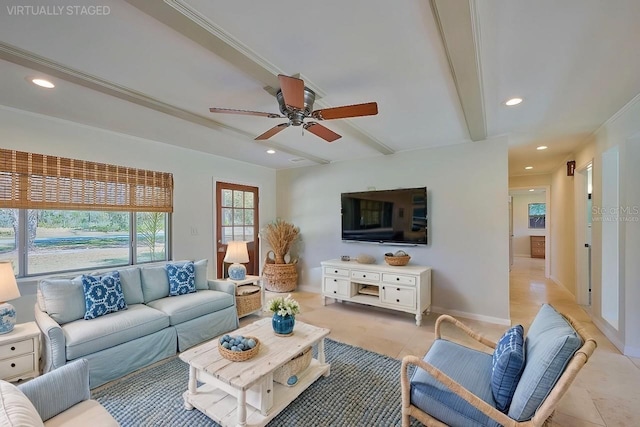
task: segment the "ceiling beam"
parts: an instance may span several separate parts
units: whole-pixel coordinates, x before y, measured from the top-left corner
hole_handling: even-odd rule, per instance
[[[185,0],[168,0],[160,1],[138,0],[125,0],[130,4],[172,29],[202,46],[217,56],[229,62],[240,70],[263,84],[272,88],[280,87],[277,74],[288,74],[235,38],[192,7]],[[352,123],[348,120],[343,120],[340,125],[350,128],[350,133],[371,148],[383,154],[394,154],[393,150],[377,139]],[[326,108],[331,107],[318,99],[317,105]],[[320,93],[325,92],[319,89]]]
[[[471,140],[478,141],[487,139],[487,128],[482,79],[480,55],[480,44],[479,23],[476,13],[475,0],[431,0],[431,5],[435,19],[437,23],[465,119]]]
[[[0,59],[20,65],[25,67],[99,92],[108,95],[196,124],[227,133],[235,137],[254,139],[254,135],[242,130],[216,121],[208,117],[200,115],[164,102],[137,91],[90,74],[82,72],[38,55],[0,41]],[[266,143],[260,141],[261,145],[279,150],[297,157],[302,157],[319,164],[329,164],[329,160],[314,156],[294,149],[270,142]]]

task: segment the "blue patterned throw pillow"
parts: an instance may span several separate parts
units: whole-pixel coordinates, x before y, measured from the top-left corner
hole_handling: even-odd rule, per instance
[[[101,276],[93,276],[83,275],[82,280],[85,302],[85,309],[84,320],[94,319],[103,315],[125,309],[127,308],[118,270]]]
[[[188,262],[181,265],[171,264],[167,264],[166,267],[169,283],[169,296],[176,296],[194,292],[196,292],[195,279],[195,266],[193,262]]]
[[[496,407],[501,411],[506,413],[508,410],[525,365],[524,340],[524,331],[522,325],[516,325],[509,329],[501,338],[498,342],[493,355],[491,385],[493,397],[496,402]]]

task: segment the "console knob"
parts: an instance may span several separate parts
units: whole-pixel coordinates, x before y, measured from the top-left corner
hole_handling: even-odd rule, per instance
[[[12,368],[16,366],[15,363],[11,363],[11,366]]]
[[[11,351],[15,351],[16,347],[15,349],[15,346],[12,346],[11,349]]]

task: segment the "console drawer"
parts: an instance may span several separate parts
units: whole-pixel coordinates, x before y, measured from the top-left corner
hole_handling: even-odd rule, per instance
[[[324,267],[324,271],[323,269],[325,275],[338,276],[345,277],[349,277],[349,271],[348,269],[333,267]]]
[[[376,282],[380,280],[380,274],[376,272],[352,270],[351,273],[351,277],[352,279],[361,280],[372,281],[376,281]]]
[[[382,281],[386,283],[403,285],[408,286],[416,286],[416,276],[409,276],[394,274],[383,273],[382,277]]]

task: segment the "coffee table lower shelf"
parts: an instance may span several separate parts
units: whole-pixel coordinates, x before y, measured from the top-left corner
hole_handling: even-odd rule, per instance
[[[330,364],[322,363],[313,358],[308,368],[298,375],[298,383],[294,386],[285,386],[272,381],[273,399],[273,405],[264,413],[250,405],[246,403],[246,427],[260,427],[264,426],[284,409],[306,389],[321,376],[329,376]],[[223,426],[237,426],[238,414],[238,398],[209,383],[198,387],[195,395],[187,391],[183,394],[185,403],[190,404]]]

